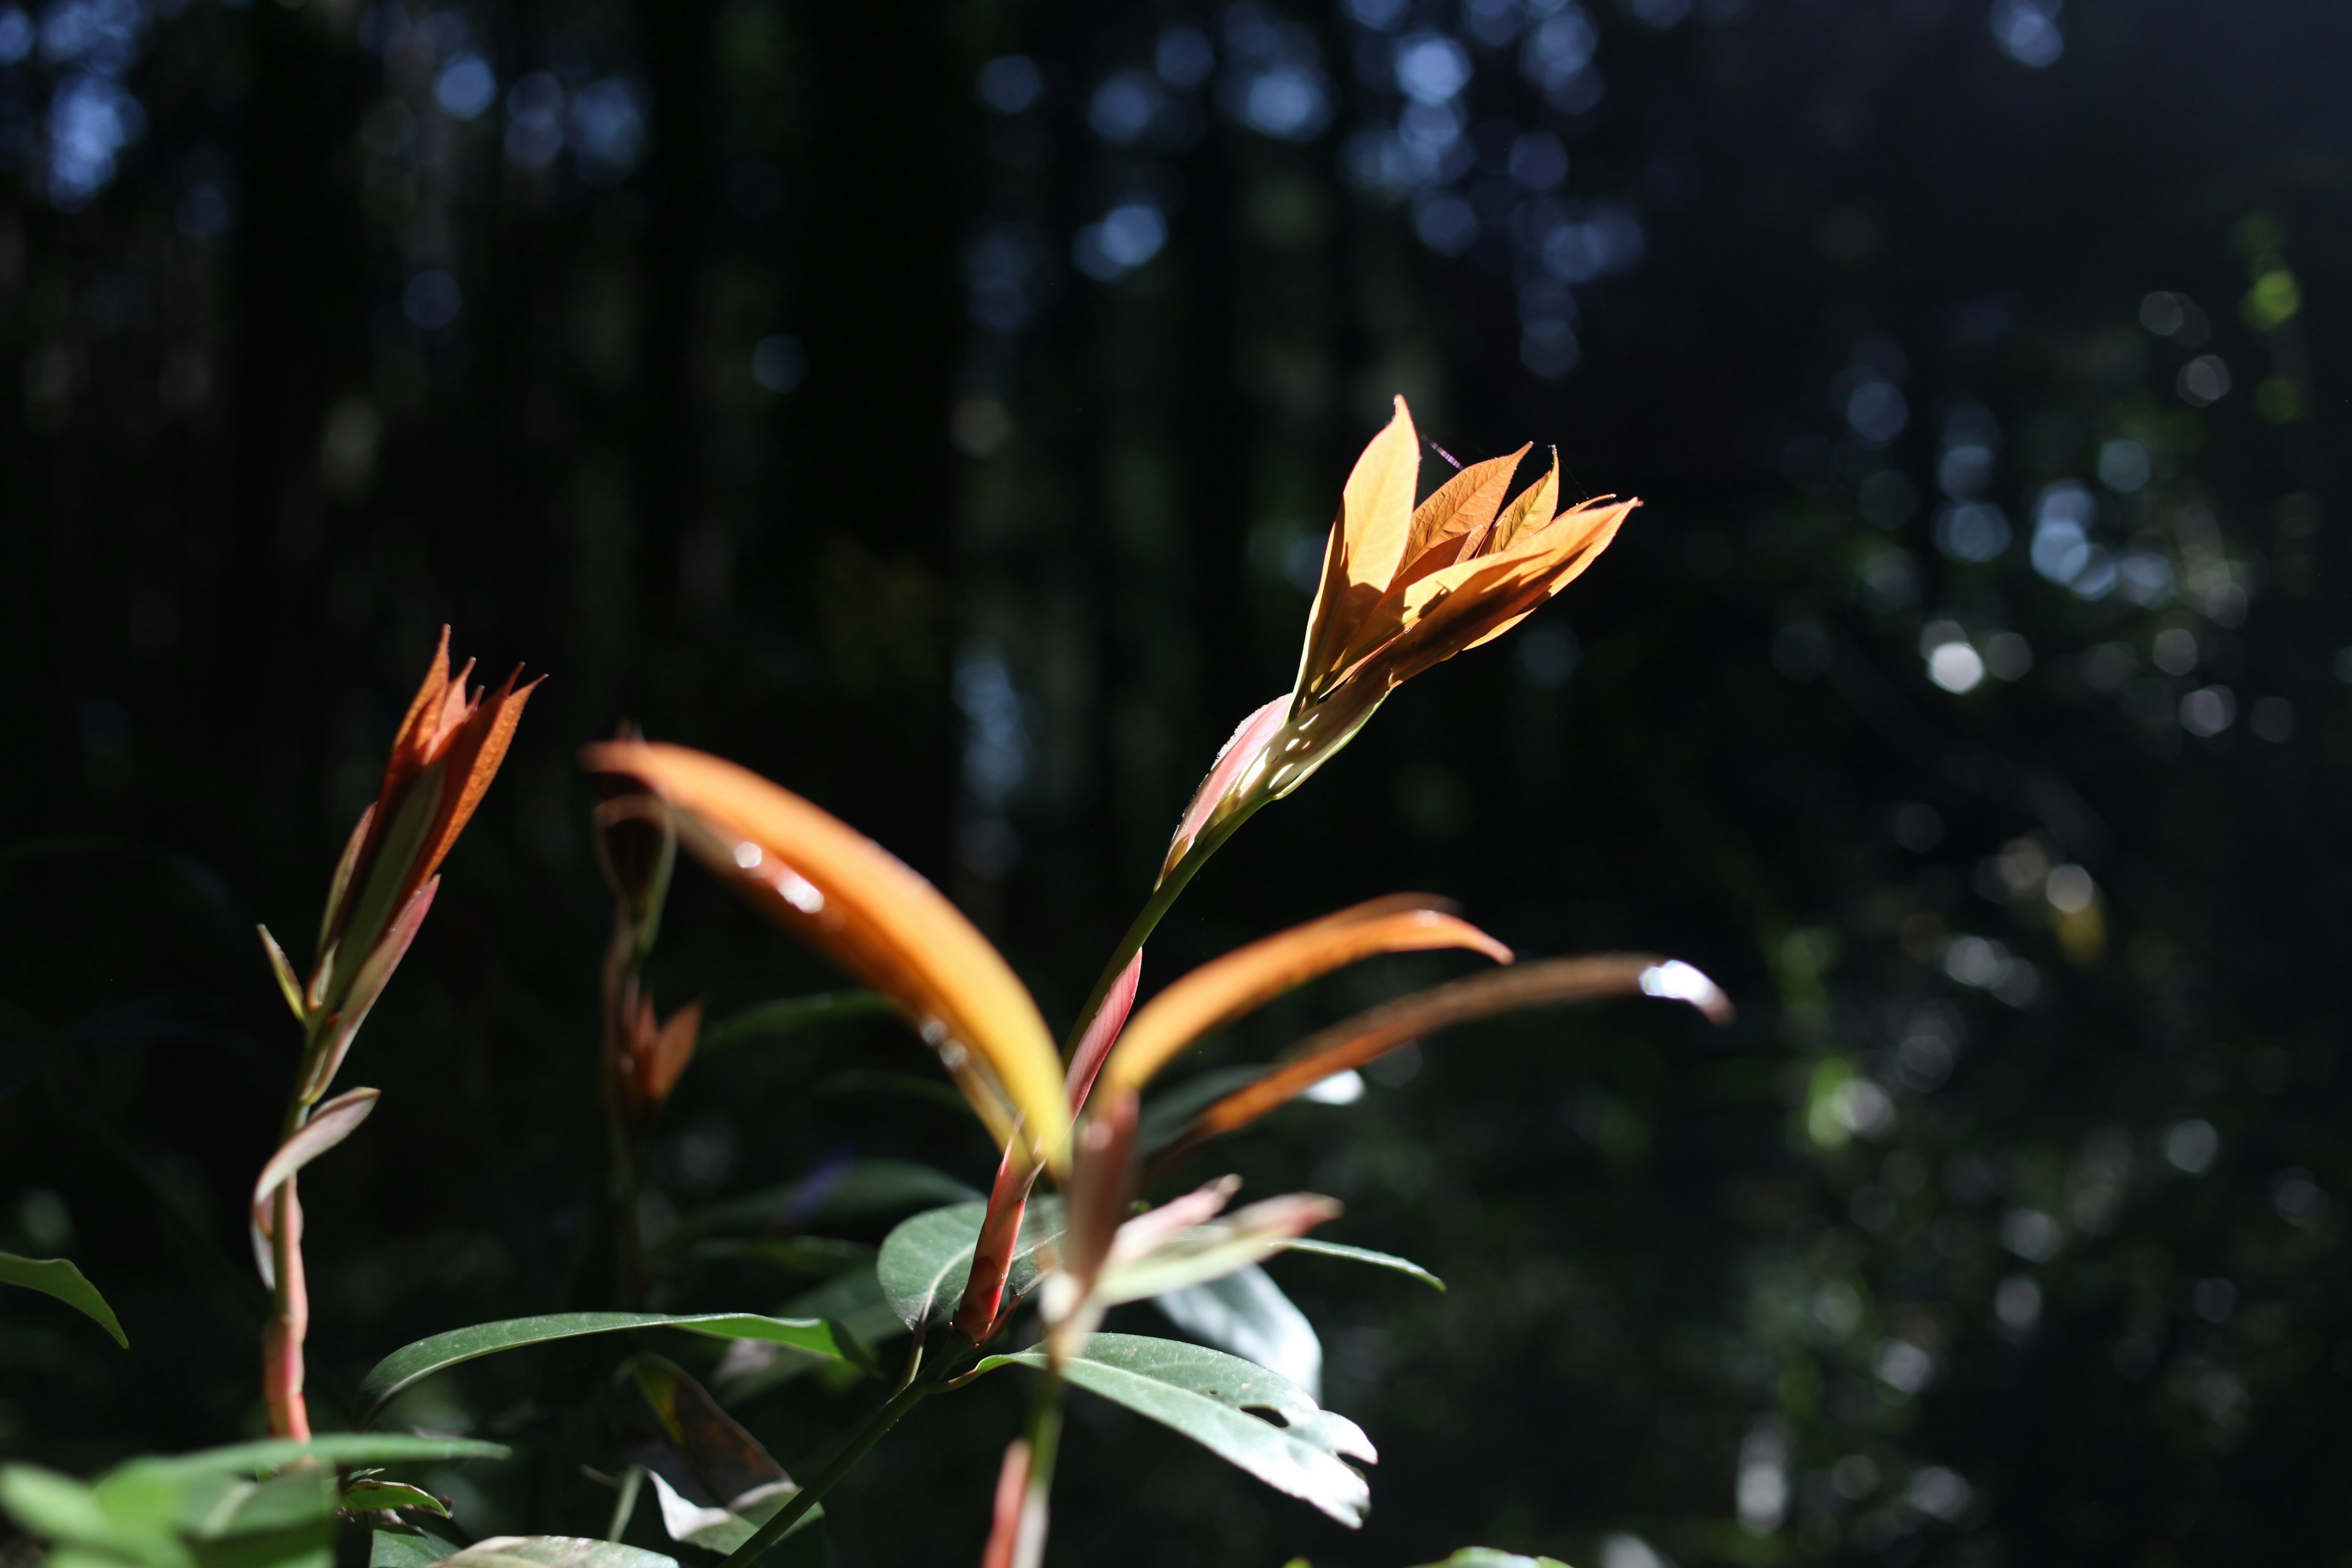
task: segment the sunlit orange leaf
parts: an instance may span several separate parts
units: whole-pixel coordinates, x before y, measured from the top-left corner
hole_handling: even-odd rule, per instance
[[[1607,954],[1524,963],[1503,972],[1474,975],[1389,1002],[1324,1029],[1295,1047],[1267,1074],[1207,1107],[1192,1121],[1168,1159],[1212,1136],[1233,1131],[1283,1105],[1334,1074],[1355,1068],[1440,1029],[1508,1011],[1625,994],[1647,994],[1688,1002],[1718,1024],[1729,1021],[1731,1006],[1713,983],[1691,965],[1649,954]]]
[[[1420,443],[1402,397],[1391,422],[1368,446],[1350,476],[1329,537],[1294,689],[1245,720],[1186,809],[1163,868],[1162,881],[1222,825],[1295,789],[1349,742],[1395,687],[1438,662],[1507,632],[1584,571],[1610,542],[1639,501],[1599,498],[1554,515],[1559,488],[1557,454],[1547,475],[1503,505],[1510,477],[1528,449],[1465,467],[1415,509]]]
[[[499,769],[527,700],[539,681],[517,688],[520,666],[495,693],[467,689],[472,664],[449,676],[448,628],[445,626],[434,659],[394,741],[377,798],[363,817],[332,888],[322,942],[346,955],[340,967],[348,973],[359,954],[373,947],[379,931],[436,871]],[[340,974],[328,984],[327,1004],[338,1002],[345,983]]]
[[[583,760],[591,770],[635,776],[679,811],[680,839],[705,865],[759,908],[892,1002],[919,1030],[1003,1144],[1019,1126],[1051,1168],[1062,1169],[1070,1116],[1064,1098],[1062,1063],[1034,1003],[1000,955],[959,910],[924,879],[875,843],[807,801],[731,763],[687,748],[661,743],[610,742],[586,747]]]
[[[1445,900],[1407,893],[1368,902],[1269,936],[1202,965],[1169,985],[1133,1016],[1104,1069],[1102,1091],[1139,1089],[1172,1057],[1201,1037],[1319,974],[1378,953],[1451,947],[1480,952],[1499,963],[1510,963],[1510,950],[1452,913]]]

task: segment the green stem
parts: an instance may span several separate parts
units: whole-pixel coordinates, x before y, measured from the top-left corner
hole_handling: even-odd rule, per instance
[[[1065,1382],[1055,1363],[1050,1357],[1034,1388],[1024,1434],[1029,1449],[1029,1468],[1011,1568],[1038,1568],[1042,1563],[1049,1524],[1049,1503],[1062,1425]]]
[[[1201,868],[1269,797],[1262,797],[1242,806],[1201,837],[1157,887],[1118,942],[1085,1004],[1064,1046],[1065,1059],[1073,1055],[1122,973]]]
[[[718,1564],[718,1568],[748,1568],[788,1532],[912,1408],[938,1390],[940,1376],[924,1375],[905,1385],[866,1417],[832,1458],[746,1542]],[[950,1370],[964,1358],[944,1353],[933,1363],[941,1373]]]

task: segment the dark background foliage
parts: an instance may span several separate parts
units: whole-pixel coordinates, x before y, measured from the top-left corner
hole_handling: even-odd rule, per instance
[[[1655,947],[1716,973],[1742,1008],[1732,1030],[1634,1005],[1482,1026],[1393,1061],[1353,1109],[1299,1108],[1229,1151],[1256,1194],[1309,1185],[1349,1203],[1336,1235],[1425,1260],[1449,1293],[1296,1259],[1275,1270],[1322,1331],[1328,1398],[1381,1445],[1371,1526],[1350,1537],[1158,1429],[1080,1400],[1063,1473],[1055,1562],[1407,1564],[1474,1539],[1599,1563],[2327,1562],[2347,1540],[2344,1006],[2348,661],[2342,526],[2352,26],[2324,0],[1349,0],[1332,10],[1164,4],[56,0],[0,24],[0,1246],[77,1257],[121,1311],[128,1355],[42,1298],[0,1300],[0,1452],[78,1469],[256,1430],[257,1290],[238,1233],[296,1047],[250,934],[263,920],[296,952],[432,638],[551,678],[346,1079],[386,1091],[365,1131],[308,1176],[321,1419],[383,1352],[458,1322],[600,1302],[602,1156],[592,1072],[596,959],[606,924],[572,752],[621,721],[751,763],[868,830],[953,893],[1063,1020],[1148,884],[1171,820],[1229,725],[1290,678],[1311,561],[1350,458],[1402,390],[1430,438],[1462,458],[1557,442],[1572,487],[1646,500],[1610,555],[1529,626],[1402,690],[1347,755],[1234,841],[1150,947],[1146,984],[1276,924],[1404,886],[1444,891],[1525,952]],[[869,1021],[698,1064],[663,1123],[653,1220],[801,1173],[840,1150],[917,1156],[982,1183],[990,1154],[968,1119],[844,1072],[932,1071],[902,1030]],[[546,1352],[457,1373],[411,1418],[520,1438],[529,1459],[451,1474],[467,1528],[598,1531],[612,1439],[576,1403],[593,1364]],[[987,1386],[896,1435],[829,1508],[837,1563],[971,1562],[1018,1391]],[[689,872],[652,973],[664,1001],[735,1006],[834,981]],[[1202,1056],[1256,1060],[1344,1009],[1456,967],[1395,960],[1286,1001]],[[792,1465],[872,1394],[798,1382],[740,1412]],[[676,1305],[772,1308],[800,1285],[745,1269],[675,1281]]]

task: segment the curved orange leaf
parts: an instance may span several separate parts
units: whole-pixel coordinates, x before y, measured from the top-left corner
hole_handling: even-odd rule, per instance
[[[1181,1150],[1245,1125],[1338,1073],[1360,1067],[1437,1030],[1508,1011],[1623,994],[1643,994],[1688,1002],[1718,1024],[1729,1022],[1731,1006],[1713,983],[1692,966],[1652,954],[1602,954],[1528,963],[1503,972],[1474,975],[1389,1002],[1324,1029],[1297,1046],[1265,1076],[1208,1106],[1192,1121],[1176,1147]]]
[[[995,949],[947,899],[905,864],[840,820],[750,770],[707,753],[670,744],[616,742],[588,746],[582,754],[588,769],[635,776],[680,812],[680,840],[713,871],[768,914],[895,1004],[930,1045],[1003,1144],[1023,1125],[1057,1176],[1064,1168],[1070,1114],[1064,1099],[1061,1060],[1033,999]]]
[[[1510,950],[1451,912],[1446,901],[1425,895],[1405,894],[1370,901],[1274,934],[1201,966],[1169,985],[1134,1015],[1106,1067],[1099,1093],[1139,1088],[1189,1044],[1278,995],[1329,971],[1378,953],[1451,947],[1480,952],[1499,963],[1510,963]]]

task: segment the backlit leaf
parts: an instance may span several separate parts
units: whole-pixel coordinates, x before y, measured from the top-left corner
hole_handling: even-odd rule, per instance
[[[1260,1266],[1251,1264],[1216,1279],[1151,1297],[1151,1303],[1188,1335],[1278,1373],[1319,1399],[1323,1350],[1312,1324]]]
[[[1370,1507],[1369,1486],[1346,1458],[1375,1463],[1377,1453],[1359,1426],[1320,1406],[1297,1384],[1249,1362],[1202,1346],[1140,1336],[1098,1332],[1084,1354],[1063,1363],[1067,1381],[1181,1432],[1278,1490],[1307,1501],[1344,1525],[1360,1527]],[[1043,1369],[1046,1360],[1042,1349],[983,1359],[978,1371],[1013,1363]],[[1251,1413],[1258,1410],[1281,1418],[1282,1426]]]
[[[1255,942],[1200,966],[1164,988],[1133,1015],[1103,1072],[1100,1094],[1107,1100],[1123,1089],[1139,1089],[1173,1057],[1196,1040],[1278,995],[1325,973],[1375,954],[1445,948],[1477,950],[1499,963],[1509,963],[1512,953],[1491,937],[1449,912],[1447,901],[1426,895],[1404,894],[1360,904]]]

